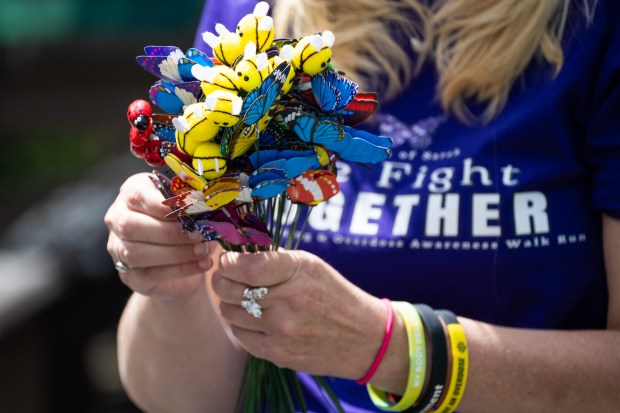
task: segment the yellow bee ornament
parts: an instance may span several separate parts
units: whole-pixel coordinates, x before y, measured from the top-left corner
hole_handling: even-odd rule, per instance
[[[257,3],[252,14],[245,15],[239,22],[236,28],[236,34],[240,37],[243,48],[250,42],[255,43],[257,52],[262,52],[268,49],[272,44],[274,37],[274,30],[273,19],[267,15],[269,10],[269,6],[266,2],[262,1]]]
[[[192,165],[198,174],[209,180],[213,180],[218,178],[225,174],[227,168],[226,159],[222,157],[220,144],[213,142],[206,142],[197,147],[193,155]]]
[[[209,111],[208,116],[208,120],[214,123],[218,127],[230,127],[236,125],[240,120],[240,115],[243,103],[243,100],[237,95],[223,90],[219,90],[213,92],[206,97],[205,104]]]
[[[235,71],[229,67],[224,65],[220,65],[212,67],[206,67],[198,65],[194,65],[191,70],[192,74],[196,79],[201,81],[201,88],[204,95],[207,96],[218,90],[222,90],[236,94],[239,92],[240,88],[239,78]]]
[[[294,49],[294,55],[292,61],[293,66],[298,70],[302,71],[311,76],[313,76],[323,71],[327,66],[331,59],[332,53],[331,47],[332,47],[336,38],[331,31],[326,31],[321,34],[306,36],[299,40]]]
[[[239,85],[241,89],[248,93],[260,85],[265,78],[269,75],[270,71],[267,54],[263,52],[259,54],[256,54],[256,45],[251,42],[246,45],[244,52],[243,59],[238,62],[234,68],[239,80]]]
[[[287,44],[281,47],[279,51],[279,54],[274,56],[273,58],[269,59],[270,69],[268,70],[272,71],[280,64],[285,61],[291,63],[293,59],[294,55],[294,49],[292,45]],[[287,75],[286,81],[284,83],[282,87],[282,93],[287,94],[290,90],[293,84],[295,77],[295,70],[290,70]]]
[[[211,47],[216,58],[223,64],[231,67],[236,59],[243,54],[243,46],[239,35],[235,32],[230,32],[224,25],[217,23],[215,29],[218,35],[208,32],[203,33],[203,40]]]
[[[203,143],[211,140],[216,136],[219,131],[219,126],[215,125],[214,122],[208,120],[207,116],[209,115],[210,110],[204,102],[199,102],[186,107],[183,115],[173,119],[172,122],[176,130],[175,135],[177,146],[181,152],[192,156],[199,145]]]

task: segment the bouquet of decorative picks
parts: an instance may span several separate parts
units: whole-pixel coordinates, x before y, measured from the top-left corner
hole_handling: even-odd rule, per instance
[[[137,60],[142,67],[160,79],[149,90],[149,100],[166,113],[153,113],[150,104],[143,100],[135,100],[128,108],[131,151],[152,166],[168,166],[167,174],[156,171],[151,179],[165,196],[164,204],[173,208],[168,217],[177,217],[186,231],[197,231],[207,240],[216,240],[227,250],[249,253],[276,249],[280,246],[296,248],[311,208],[339,193],[335,164],[338,159],[366,164],[381,162],[390,155],[391,139],[353,128],[374,113],[378,105],[376,93],[360,93],[356,84],[334,68],[330,62],[334,37],[329,31],[296,39],[274,39],[273,20],[267,14],[269,6],[264,2],[259,2],[252,13],[241,18],[234,33],[219,24],[215,26],[216,33],[204,33],[205,42],[213,49],[213,58],[192,47],[185,54],[177,47],[149,45]],[[295,372],[277,367],[269,362],[249,356],[239,400],[239,409],[248,412],[305,410],[305,404]],[[262,314],[260,300],[268,291],[263,288],[248,288],[240,299],[250,315],[259,318]],[[338,406],[337,401],[323,377],[314,378]]]

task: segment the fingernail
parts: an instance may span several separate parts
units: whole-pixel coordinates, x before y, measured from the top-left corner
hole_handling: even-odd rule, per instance
[[[199,268],[208,269],[211,267],[211,259],[208,257],[198,261]]]
[[[208,253],[209,249],[208,243],[204,242],[202,243],[196,244],[194,247],[194,251],[195,255],[200,256],[205,255]]]

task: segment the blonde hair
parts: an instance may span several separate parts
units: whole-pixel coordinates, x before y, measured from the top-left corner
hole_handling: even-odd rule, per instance
[[[336,35],[333,53],[334,65],[369,90],[381,90],[385,98],[391,98],[410,83],[416,71],[426,59],[433,59],[439,75],[437,95],[445,111],[453,114],[463,121],[474,120],[465,102],[474,100],[487,106],[480,120],[488,121],[501,112],[513,84],[535,57],[541,57],[559,73],[563,63],[561,40],[568,11],[570,0],[441,0],[428,7],[422,0],[277,0],[274,11],[277,36],[297,36],[329,29]],[[402,43],[409,39],[416,56],[409,56]],[[401,40],[393,37],[395,33],[402,36]]]

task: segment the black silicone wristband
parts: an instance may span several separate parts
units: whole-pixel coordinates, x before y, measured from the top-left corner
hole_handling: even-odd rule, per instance
[[[429,411],[440,398],[445,390],[445,386],[448,370],[448,356],[446,335],[443,326],[438,317],[429,306],[422,304],[416,304],[415,306],[425,327],[430,338],[430,342],[432,350],[431,366],[431,370],[428,388],[417,404],[406,410],[407,413],[423,413]]]
[[[444,309],[439,309],[441,310],[435,310],[436,313],[443,319],[446,324],[446,325],[451,324],[459,324],[458,320],[456,316],[452,311]]]

